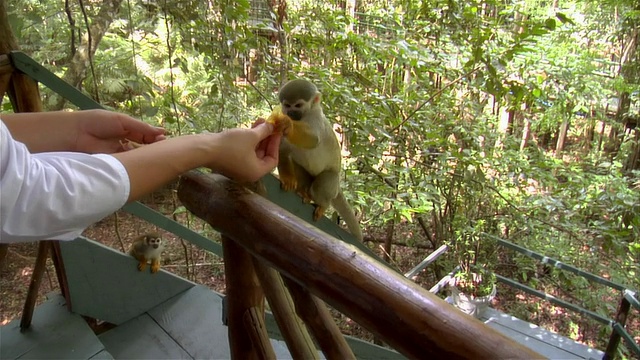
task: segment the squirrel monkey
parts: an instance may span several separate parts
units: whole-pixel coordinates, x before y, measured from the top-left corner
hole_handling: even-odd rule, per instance
[[[280,145],[278,170],[283,189],[287,191],[295,191],[307,201],[313,201],[316,206],[314,213],[314,220],[320,219],[331,204],[344,220],[351,234],[361,241],[363,239],[361,229],[352,209],[347,202],[340,188],[341,154],[341,147],[330,123],[325,116],[320,103],[321,95],[314,84],[306,80],[297,79],[288,82],[281,88],[278,94],[281,108],[274,111],[273,120],[275,124],[283,127],[285,135]],[[290,124],[278,124],[290,120]]]
[[[135,238],[128,253],[138,260],[138,271],[144,271],[149,260],[151,261],[151,272],[156,273],[160,268],[160,262],[161,254],[164,249],[161,236],[156,233],[149,233]]]

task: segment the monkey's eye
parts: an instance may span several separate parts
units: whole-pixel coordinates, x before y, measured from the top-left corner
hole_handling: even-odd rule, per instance
[[[302,104],[298,103],[293,107],[297,108],[301,108],[302,106]]]

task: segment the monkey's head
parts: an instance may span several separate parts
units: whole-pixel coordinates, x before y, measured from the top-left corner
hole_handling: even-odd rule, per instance
[[[293,120],[300,121],[310,109],[319,104],[321,96],[314,84],[304,79],[297,79],[288,82],[280,89],[278,94],[283,113],[287,115]]]
[[[144,235],[144,240],[147,246],[153,247],[154,249],[158,249],[160,246],[162,242],[162,238],[158,234],[154,233],[151,233]]]

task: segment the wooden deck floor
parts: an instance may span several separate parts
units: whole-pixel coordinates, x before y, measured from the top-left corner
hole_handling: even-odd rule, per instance
[[[551,359],[602,359],[604,354],[602,351],[590,348],[573,340],[544,329],[505,313],[489,308],[485,313],[481,320],[491,327],[520,343],[536,351],[542,355]]]

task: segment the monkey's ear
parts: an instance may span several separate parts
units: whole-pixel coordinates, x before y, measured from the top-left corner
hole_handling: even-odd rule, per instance
[[[321,93],[318,92],[315,96],[314,95],[313,102],[314,104],[318,104],[320,102],[321,98]]]

